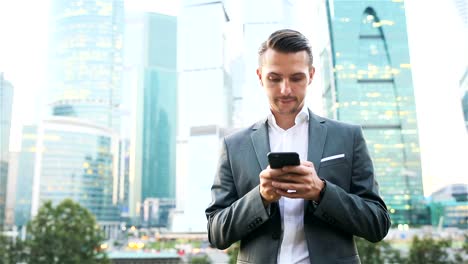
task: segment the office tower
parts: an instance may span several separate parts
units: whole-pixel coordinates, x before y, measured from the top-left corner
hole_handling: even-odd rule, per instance
[[[426,224],[428,220],[427,211],[424,205],[420,155],[410,60],[409,56],[404,2],[400,1],[383,0],[379,1],[356,1],[336,0],[326,2],[328,20],[330,45],[323,49],[320,57],[321,67],[325,69],[331,66],[332,70],[323,78],[329,80],[324,87],[325,110],[330,117],[362,125],[363,130],[371,156],[374,162],[375,174],[380,186],[380,193],[388,206],[393,224]]]
[[[66,198],[70,198],[81,204],[96,215],[97,221],[108,232],[108,227],[117,229],[120,217],[117,211],[117,193],[119,174],[119,146],[118,132],[120,128],[119,114],[122,67],[123,15],[123,0],[86,1],[68,0],[66,1],[52,1],[51,8],[49,67],[49,99],[53,117],[43,120],[37,129],[37,149],[35,157],[31,213],[33,217],[42,203],[47,199],[57,203]]]
[[[180,184],[181,191],[178,194],[182,204],[178,204],[178,209],[172,230],[176,232],[206,232],[206,217],[204,213],[207,206],[211,201],[211,195],[210,191],[216,171],[221,140],[224,136],[227,130],[214,125],[208,126],[192,127],[190,133],[186,154],[188,171],[187,176]]]
[[[178,52],[180,65],[179,86],[179,108],[178,135],[187,137],[191,127],[196,126],[217,124],[224,126],[230,122],[227,114],[229,106],[228,105],[224,74],[224,26],[227,18],[222,1],[203,1],[185,0],[179,18],[179,33]]]
[[[31,220],[31,212],[33,181],[35,170],[36,152],[38,151],[37,146],[37,125],[28,125],[23,127],[21,137],[21,148],[19,153],[17,153],[17,163],[14,168],[16,181],[11,186],[14,192],[11,199],[14,199],[14,224],[20,229],[26,226],[29,220]]]
[[[455,7],[464,25],[465,29],[467,29],[468,31],[468,0],[454,0]]]
[[[123,5],[123,0],[84,1],[78,0],[56,0],[51,3],[51,22],[50,61],[50,94],[49,98],[52,108],[52,115],[77,117],[93,123],[119,131],[119,121],[118,108],[120,104],[120,96],[122,69],[122,46],[124,14]]]
[[[0,228],[2,227],[4,222],[5,216],[5,210],[7,189],[8,171],[9,149],[10,132],[12,116],[13,92],[13,85],[4,78],[4,74],[0,72]]]
[[[128,14],[125,33],[125,86],[132,90],[130,107],[133,116],[130,122],[131,131],[130,170],[129,180],[130,184],[130,216],[134,219],[143,216],[144,205],[151,203],[152,211],[156,205],[161,205],[157,219],[166,219],[156,223],[145,222],[149,225],[155,225],[161,227],[166,227],[170,225],[168,218],[162,215],[169,215],[170,208],[174,208],[175,196],[176,133],[177,107],[177,17],[154,13],[146,13],[144,14]]]
[[[231,98],[231,85],[225,71],[225,47],[226,41],[224,32],[225,24],[229,19],[222,1],[190,0],[184,0],[178,19],[178,32],[179,40],[177,46],[179,77],[177,137],[177,181],[176,188],[177,198],[176,211],[173,215],[174,219],[173,230],[180,231],[194,230],[186,222],[190,214],[189,210],[196,202],[193,198],[186,196],[185,189],[186,183],[192,179],[206,179],[206,174],[200,175],[200,171],[192,171],[190,167],[192,161],[208,168],[213,164],[202,163],[208,159],[216,159],[218,152],[203,151],[203,154],[192,156],[189,150],[192,139],[191,131],[193,127],[210,126],[216,126],[225,127],[231,123],[230,111],[232,113]],[[214,144],[218,144],[218,140],[214,139]]]
[[[457,227],[465,231],[468,227],[468,184],[451,184],[440,189],[431,195],[431,201],[430,205],[431,209],[432,226]]]
[[[31,212],[34,216],[44,200],[51,200],[55,205],[68,197],[79,203],[93,213],[101,225],[118,225],[119,216],[113,198],[113,191],[117,183],[115,164],[118,150],[118,136],[111,129],[90,123],[86,123],[80,119],[65,117],[53,117],[42,121],[37,130],[35,161],[32,190]]]

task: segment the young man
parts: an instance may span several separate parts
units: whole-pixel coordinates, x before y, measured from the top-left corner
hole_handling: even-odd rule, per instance
[[[311,84],[314,75],[313,58],[309,42],[301,33],[291,30],[280,30],[271,34],[259,49],[259,66],[257,73],[260,83],[264,88],[269,99],[271,113],[266,119],[226,137],[223,143],[219,164],[212,189],[213,201],[206,210],[209,243],[222,250],[241,240],[238,263],[360,263],[353,236],[360,236],[372,242],[381,241],[388,232],[390,221],[386,206],[379,196],[377,183],[374,178],[373,167],[360,127],[322,118],[312,113],[304,104],[307,87]],[[301,160],[301,165],[272,169],[268,165],[267,154],[271,152],[298,152]]]

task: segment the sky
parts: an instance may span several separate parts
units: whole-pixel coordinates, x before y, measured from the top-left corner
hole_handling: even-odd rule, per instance
[[[468,59],[468,33],[456,15],[451,1],[443,0],[420,1],[416,0],[407,0],[406,4],[410,51],[419,127],[424,190],[426,196],[447,184],[456,182],[468,184],[468,134],[464,127],[460,99],[459,79]],[[45,97],[43,91],[47,90],[48,1],[0,0],[0,72],[4,72],[4,78],[11,82],[15,88],[10,150],[18,152],[20,145],[21,125],[33,123],[46,114]],[[177,15],[181,1],[155,1],[133,0],[125,3],[127,8],[133,11],[157,11],[168,14]]]

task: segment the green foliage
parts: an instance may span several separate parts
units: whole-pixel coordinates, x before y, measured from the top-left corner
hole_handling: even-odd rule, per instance
[[[237,258],[240,247],[240,242],[237,242],[233,244],[228,248],[227,252],[229,256],[229,264],[236,264],[237,262]]]
[[[19,239],[15,240],[17,241],[12,241],[12,240],[2,235],[1,231],[0,234],[0,264],[7,263],[20,263],[26,260],[26,253],[25,249],[24,242]]]
[[[211,262],[209,260],[207,255],[202,255],[204,256],[196,256],[191,258],[190,263],[193,264],[210,264]]]
[[[362,263],[370,264],[393,263],[403,263],[403,260],[401,256],[399,251],[392,248],[390,244],[386,241],[382,241],[377,243],[371,243],[364,239],[359,237],[355,237],[355,240],[359,255]]]
[[[109,263],[105,252],[100,251],[100,246],[104,239],[102,232],[98,226],[94,217],[87,209],[67,198],[54,208],[50,201],[45,203],[39,210],[38,214],[28,225],[28,238],[27,242],[30,252],[31,263],[43,264],[62,263]]]
[[[423,237],[421,240],[418,236],[414,236],[409,254],[407,263],[416,264],[441,264],[452,263],[449,259],[447,251],[451,246],[452,242],[449,240],[441,240],[437,241],[430,237]]]

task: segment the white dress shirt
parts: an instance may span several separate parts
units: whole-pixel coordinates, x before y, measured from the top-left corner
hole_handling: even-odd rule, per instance
[[[277,258],[278,264],[310,264],[307,243],[305,239],[304,226],[304,199],[292,199],[285,197],[281,197],[279,203],[283,233],[279,254]],[[271,112],[268,117],[270,150],[273,152],[298,152],[301,161],[307,160],[308,144],[308,129],[309,115],[307,107],[303,107],[296,117],[294,126],[286,130],[283,129],[277,125],[275,118]]]

